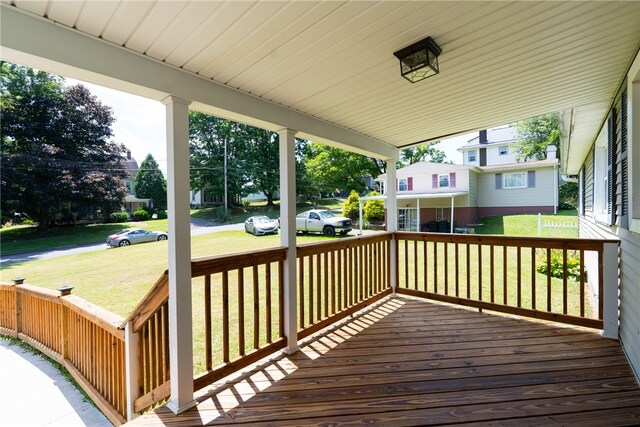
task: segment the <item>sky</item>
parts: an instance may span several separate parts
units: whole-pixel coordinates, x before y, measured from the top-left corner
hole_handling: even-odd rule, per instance
[[[166,177],[167,171],[167,164],[165,126],[165,114],[164,105],[160,102],[89,83],[67,78],[66,81],[69,86],[80,83],[87,87],[102,103],[111,107],[116,120],[112,128],[115,141],[124,144],[132,152],[132,156],[140,164],[148,154],[152,154]],[[436,147],[444,151],[448,160],[458,164],[462,164],[462,153],[456,150],[476,134],[469,134],[441,141]]]

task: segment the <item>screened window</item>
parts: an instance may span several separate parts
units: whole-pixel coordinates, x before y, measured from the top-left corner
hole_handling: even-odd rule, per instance
[[[510,173],[503,175],[503,188],[507,189],[512,188],[527,188],[526,181],[526,173]]]
[[[439,188],[448,187],[450,186],[449,175],[450,174],[441,174],[438,176]]]

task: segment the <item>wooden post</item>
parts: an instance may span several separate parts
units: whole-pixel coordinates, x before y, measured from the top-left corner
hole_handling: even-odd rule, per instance
[[[125,377],[126,395],[127,417],[127,421],[133,420],[137,415],[134,409],[135,403],[139,396],[139,365],[138,361],[139,353],[139,334],[133,331],[133,324],[130,320],[125,327]]]
[[[62,360],[67,360],[69,355],[69,309],[62,303],[60,303],[60,313],[61,321],[60,326],[61,352],[60,352]],[[72,286],[67,285],[57,288],[57,290],[60,291],[60,298],[64,297],[71,294]]]
[[[296,221],[295,154],[295,131],[290,129],[282,129],[278,131],[279,139],[280,190],[280,225],[281,229],[280,236],[281,245],[287,247],[287,258],[284,263],[284,306],[281,310],[284,310],[285,335],[287,339],[286,352],[292,353],[298,350],[297,328],[298,330],[296,272],[297,258],[296,235]]]
[[[603,321],[603,328],[601,335],[607,338],[618,339],[618,258],[618,242],[607,242],[603,244],[602,268],[603,270],[602,278],[603,282],[602,287],[603,311],[602,315]]]
[[[386,161],[387,165],[386,193],[387,197],[387,211],[386,228],[388,232],[395,233],[397,230],[397,214],[396,183],[396,163],[395,159],[390,159]],[[391,288],[395,294],[398,282],[397,259],[397,241],[396,244],[391,244],[389,248],[389,277]],[[395,235],[393,239],[395,240]]]
[[[15,331],[14,338],[18,338],[19,333],[22,331],[22,307],[21,294],[18,290],[18,286],[24,283],[25,278],[21,277],[12,279],[13,283],[13,287],[15,294],[15,304],[14,309],[15,323]]]

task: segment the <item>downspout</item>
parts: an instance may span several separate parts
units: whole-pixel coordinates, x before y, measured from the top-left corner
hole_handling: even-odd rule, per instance
[[[451,198],[451,216],[450,229],[450,233],[453,233],[454,229],[454,197],[456,197],[452,195]]]

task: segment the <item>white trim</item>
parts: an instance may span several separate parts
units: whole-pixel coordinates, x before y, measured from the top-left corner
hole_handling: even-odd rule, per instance
[[[527,177],[527,173],[525,172],[514,172],[510,173],[502,173],[502,189],[508,190],[513,189],[521,189],[528,188]],[[519,186],[506,186],[506,177],[510,175],[519,175],[523,177],[523,185]]]
[[[396,179],[396,162],[392,158],[386,161],[387,168],[386,185],[389,194],[385,195],[363,197],[359,200],[388,200],[386,214],[386,231],[391,232],[397,231],[397,200],[400,196],[397,196],[395,183]],[[394,266],[397,264],[397,255],[396,244],[392,241],[390,246],[389,255],[389,265]],[[389,268],[389,275],[390,285],[394,293],[396,292],[397,280],[397,272],[395,268]]]
[[[603,282],[602,286],[603,292],[603,311],[602,315],[603,321],[603,328],[601,335],[607,338],[618,339],[618,243],[604,243],[603,258]]]
[[[125,326],[125,369],[126,385],[127,407],[127,421],[131,421],[138,416],[134,409],[134,404],[139,396],[139,362],[138,358],[139,346],[139,339],[138,334],[133,332],[132,327],[132,323],[130,320]]]
[[[463,192],[439,193],[422,193],[408,194],[396,195],[396,200],[419,199],[424,199],[447,198],[467,195],[469,194],[468,190]],[[378,195],[374,196],[364,196],[359,199],[365,201],[370,200],[387,200],[391,195]]]

